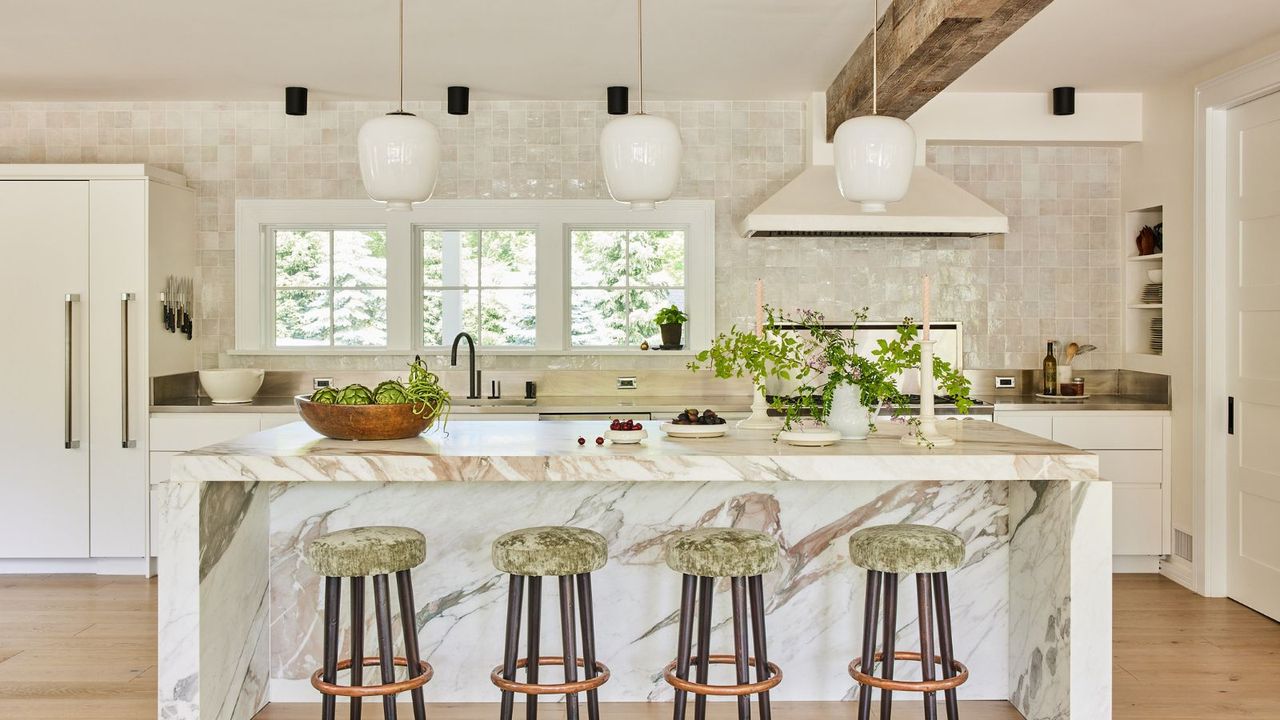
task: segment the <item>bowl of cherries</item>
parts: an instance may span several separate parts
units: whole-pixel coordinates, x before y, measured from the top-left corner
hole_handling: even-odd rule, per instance
[[[610,424],[610,429],[604,436],[612,442],[618,444],[635,444],[648,437],[648,434],[641,423],[631,419],[613,419]]]

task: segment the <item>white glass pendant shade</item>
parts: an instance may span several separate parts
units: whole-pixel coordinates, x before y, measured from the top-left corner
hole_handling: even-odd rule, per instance
[[[635,114],[616,118],[607,123],[601,132],[600,149],[606,186],[614,200],[630,204],[632,209],[652,209],[656,203],[669,199],[678,185],[682,148],[682,142],[676,125],[666,118],[645,114]]]
[[[366,191],[373,200],[385,202],[388,210],[410,210],[413,203],[424,202],[431,196],[437,180],[441,150],[440,133],[432,123],[409,113],[393,113],[364,122],[358,133],[358,150],[362,178]]]
[[[887,116],[871,115],[848,119],[838,127],[834,137],[834,161],[839,190],[846,200],[862,203],[862,212],[886,212],[886,204],[900,200],[906,195],[915,163],[916,144],[914,130],[903,120]]]

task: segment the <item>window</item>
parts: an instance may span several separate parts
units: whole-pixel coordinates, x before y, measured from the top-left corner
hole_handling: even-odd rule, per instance
[[[536,340],[536,298],[537,284],[536,261],[536,231],[532,229],[480,229],[448,230],[425,228],[419,230],[422,265],[422,343],[427,347],[448,345],[459,332],[466,331],[481,345],[491,347],[534,347]]]
[[[656,347],[659,332],[654,317],[658,309],[671,305],[685,309],[685,272],[686,232],[678,229],[632,229],[619,230],[601,229],[575,229],[571,231],[570,282],[571,345],[588,347],[637,347],[645,341]]]
[[[675,304],[690,316],[684,330],[684,354],[708,347],[714,326],[714,202],[691,200],[670,201],[642,214],[609,200],[433,200],[407,212],[389,213],[369,200],[248,200],[236,201],[235,353],[262,354],[438,353],[448,348],[459,331],[471,333],[480,352],[546,354],[639,352],[643,341],[657,348],[660,334],[653,318],[660,308]]]
[[[378,347],[387,345],[387,253],[385,232],[378,229],[276,229],[272,232],[275,279],[273,298],[275,345],[283,347],[341,346],[346,347]]]

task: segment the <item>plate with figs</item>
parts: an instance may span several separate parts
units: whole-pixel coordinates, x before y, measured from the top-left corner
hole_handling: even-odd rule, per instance
[[[724,436],[727,431],[727,423],[712,410],[706,409],[701,411],[691,408],[683,411],[670,421],[662,425],[660,429],[670,437],[681,438],[711,438]]]

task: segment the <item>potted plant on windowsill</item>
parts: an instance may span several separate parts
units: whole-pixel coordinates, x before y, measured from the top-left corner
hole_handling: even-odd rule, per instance
[[[659,310],[654,321],[660,326],[662,349],[679,349],[682,345],[683,325],[688,321],[688,317],[676,304]]]

